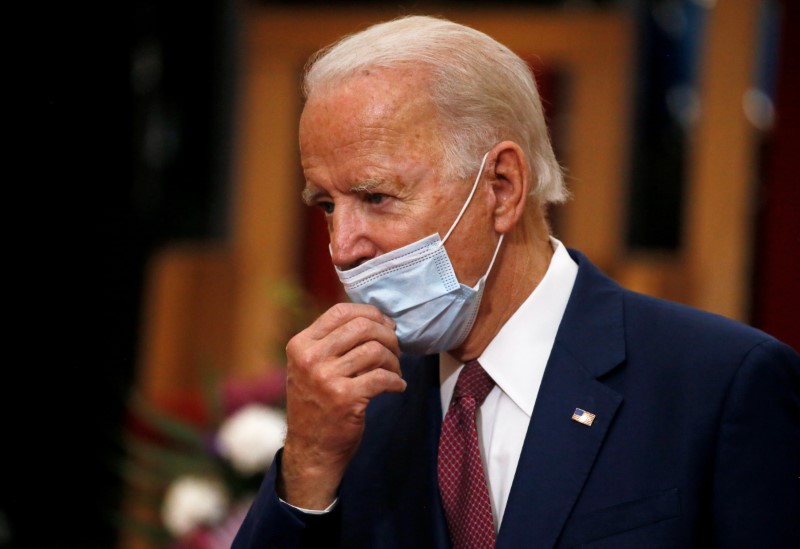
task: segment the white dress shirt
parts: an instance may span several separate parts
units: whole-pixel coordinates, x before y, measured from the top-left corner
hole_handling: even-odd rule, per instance
[[[483,461],[486,468],[496,532],[500,526],[536,399],[550,353],[577,275],[578,267],[559,240],[551,237],[554,253],[545,275],[536,288],[506,323],[477,359],[496,384],[478,411],[478,433]],[[443,418],[449,406],[458,376],[463,365],[447,353],[441,353],[440,358],[441,399]]]

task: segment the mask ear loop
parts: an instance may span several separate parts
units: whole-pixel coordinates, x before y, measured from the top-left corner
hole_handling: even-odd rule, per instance
[[[486,160],[490,151],[487,151],[482,160],[475,182],[469,195],[466,201],[453,224],[444,237],[441,242],[440,247],[446,242],[450,235],[457,225],[471,201],[482,175]]]
[[[487,151],[482,160],[475,182],[469,195],[465,203],[453,224],[441,242],[440,247],[443,246],[446,241],[457,225],[471,201],[482,175],[483,171],[488,155],[492,151]],[[487,277],[491,271],[499,251],[505,235],[501,234],[488,268],[484,276]]]
[[[488,268],[485,276],[488,277],[488,276],[491,271],[496,258],[500,249],[503,239],[505,235],[501,234],[496,248],[493,255],[492,259]]]

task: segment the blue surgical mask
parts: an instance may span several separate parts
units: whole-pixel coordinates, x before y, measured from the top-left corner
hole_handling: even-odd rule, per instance
[[[414,354],[429,354],[447,351],[458,347],[466,338],[475,322],[487,278],[502,243],[502,234],[486,272],[472,288],[458,282],[444,245],[471,201],[481,177],[488,153],[483,158],[471,192],[456,219],[443,239],[437,233],[372,259],[354,268],[345,271],[335,268],[346,293],[353,302],[371,304],[395,321],[398,340],[402,351]]]

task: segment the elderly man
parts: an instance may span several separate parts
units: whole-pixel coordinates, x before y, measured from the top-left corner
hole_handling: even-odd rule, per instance
[[[528,67],[519,57],[484,33],[441,19],[414,15],[377,25],[347,38],[318,55],[305,75],[306,102],[300,121],[300,150],[306,183],[303,198],[327,217],[332,260],[351,302],[336,305],[288,343],[288,428],[285,442],[234,542],[235,547],[461,548],[638,547],[798,547],[800,448],[800,358],[792,349],[761,332],[723,318],[626,291],[604,276],[580,252],[569,250],[549,233],[545,207],[568,196],[549,141],[536,88]]]

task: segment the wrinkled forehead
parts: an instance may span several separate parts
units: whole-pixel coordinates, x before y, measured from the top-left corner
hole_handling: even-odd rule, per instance
[[[306,154],[321,147],[347,147],[350,143],[387,142],[415,149],[419,147],[439,149],[442,134],[439,117],[433,103],[424,88],[425,79],[421,71],[403,70],[372,70],[359,73],[333,85],[316,89],[307,99],[301,115],[299,131],[301,154]]]

